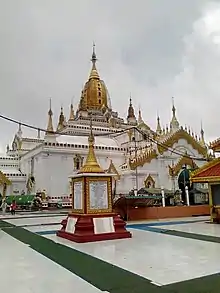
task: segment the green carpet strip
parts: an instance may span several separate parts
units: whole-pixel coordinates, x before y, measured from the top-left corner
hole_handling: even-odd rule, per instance
[[[184,232],[175,230],[170,230],[164,229],[164,231],[161,231],[160,229],[160,233],[169,235],[174,236],[186,238],[191,239],[203,241],[215,243],[220,243],[220,237],[211,236],[209,235],[205,235],[193,233]]]
[[[16,239],[30,246],[34,250],[60,265],[91,284],[100,290],[112,293],[214,293],[219,292],[220,284],[220,274],[212,275],[187,281],[159,287],[151,283],[151,281],[113,265],[81,252],[63,245],[56,243],[53,241],[33,233],[20,227],[17,227],[4,221],[0,221],[0,229]],[[209,241],[211,242],[220,242],[220,238],[219,241]],[[197,235],[201,237],[205,235]],[[174,235],[173,230],[171,235]],[[190,238],[197,239],[197,238],[190,237]]]
[[[168,292],[185,293],[218,293],[220,289],[220,274],[215,274],[211,275],[187,281],[177,283],[169,285],[167,285],[162,288],[167,289],[168,289]]]

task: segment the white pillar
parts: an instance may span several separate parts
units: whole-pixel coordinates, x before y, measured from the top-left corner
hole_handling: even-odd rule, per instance
[[[162,203],[162,206],[165,207],[165,196],[164,187],[161,187]]]
[[[182,190],[180,190],[179,195],[179,199],[181,205],[182,202]]]
[[[138,195],[138,191],[135,185],[134,188],[134,196],[137,196]]]
[[[187,206],[190,206],[189,199],[189,193],[188,186],[186,186],[185,189],[186,198],[186,202]]]

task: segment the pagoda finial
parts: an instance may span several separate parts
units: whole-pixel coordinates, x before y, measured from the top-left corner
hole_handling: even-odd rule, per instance
[[[92,68],[90,74],[89,79],[99,79],[99,75],[97,71],[96,66],[97,58],[95,50],[95,44],[93,41],[93,49],[91,61],[92,61]]]
[[[200,144],[203,146],[205,146],[205,144],[204,131],[202,122],[201,120],[201,126],[200,135],[201,133]]]
[[[132,118],[136,119],[133,106],[132,103],[132,98],[130,93],[129,105],[128,112],[127,120],[128,119],[132,119],[130,118],[134,119]]]
[[[95,66],[97,59],[95,49],[95,42],[93,42],[93,46],[92,59],[91,60],[94,66]]]
[[[46,134],[50,134],[54,132],[53,126],[52,115],[53,117],[52,106],[52,100],[50,97],[49,104],[48,119],[48,123],[47,127]]]
[[[142,115],[140,105],[139,107],[139,111],[138,120],[138,124],[144,123],[143,122]]]
[[[22,136],[22,132],[21,123],[19,123],[18,131],[17,134],[20,139]]]
[[[65,125],[65,117],[63,112],[63,108],[61,105],[61,109],[58,123],[57,130],[58,131],[63,129]]]
[[[157,135],[161,135],[162,134],[162,130],[160,122],[160,118],[158,114],[157,115],[157,126],[156,131]]]
[[[174,131],[179,129],[179,123],[176,117],[176,109],[174,103],[174,97],[172,97],[172,118],[170,123],[170,127],[171,131]]]
[[[80,170],[78,173],[78,174],[83,173],[105,173],[98,163],[97,160],[94,150],[94,146],[95,140],[93,133],[92,126],[92,120],[90,116],[90,133],[88,139],[89,149],[85,164],[84,165]]]
[[[69,121],[73,121],[74,119],[74,113],[73,102],[71,102],[70,108],[70,112]]]
[[[175,115],[176,110],[174,102],[174,97],[172,97],[172,110],[174,117]]]

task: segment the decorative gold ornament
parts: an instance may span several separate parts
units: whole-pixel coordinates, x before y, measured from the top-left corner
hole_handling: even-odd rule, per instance
[[[8,179],[5,174],[1,171],[0,172],[0,185],[5,185],[3,184],[10,185],[12,184],[11,180]]]
[[[210,143],[210,148],[215,152],[219,152],[220,150],[220,138],[219,138],[214,141]]]
[[[74,163],[74,168],[75,170],[79,170],[83,165],[83,157],[80,155],[78,154],[77,153],[73,159]]]
[[[145,180],[144,181],[144,186],[147,188],[155,188],[155,181],[150,174],[149,174]]]
[[[142,166],[146,163],[150,163],[152,160],[157,158],[158,156],[156,151],[154,148],[152,151],[152,149],[148,151],[133,159],[129,159],[129,163],[131,170],[133,170],[137,168],[138,166]]]
[[[207,151],[206,147],[201,146],[201,144],[199,143],[190,135],[182,128],[181,128],[163,141],[158,144],[158,151],[161,155],[162,154],[168,150],[170,147],[171,149],[176,142],[177,144],[180,139],[185,139],[189,145],[190,144],[196,151],[197,149],[198,153],[205,157],[207,153]]]
[[[192,168],[198,168],[197,164],[190,158],[185,156],[181,157],[183,158],[180,158],[176,165],[172,166],[172,168],[169,164],[168,166],[169,170],[169,174],[172,178],[173,177],[177,176],[184,165],[187,165],[191,167]]]
[[[106,173],[113,174],[115,174],[115,176],[113,176],[115,180],[119,180],[120,179],[120,175],[117,170],[112,160],[110,160],[110,164],[108,170],[107,168]]]

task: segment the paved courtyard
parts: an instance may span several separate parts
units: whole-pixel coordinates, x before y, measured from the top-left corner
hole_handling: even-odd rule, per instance
[[[1,292],[26,293],[58,293],[62,292],[69,293],[94,293],[99,292],[126,293],[133,292],[137,293],[154,292],[180,292],[184,293],[195,292],[219,292],[220,284],[220,264],[219,260],[220,242],[220,225],[209,224],[207,217],[202,217],[138,223],[129,223],[128,227],[134,238],[114,241],[80,244],[73,243],[57,237],[56,232],[60,227],[60,223],[66,216],[62,214],[45,213],[18,214],[14,217],[8,216],[0,216],[0,241],[1,255],[0,268]]]

